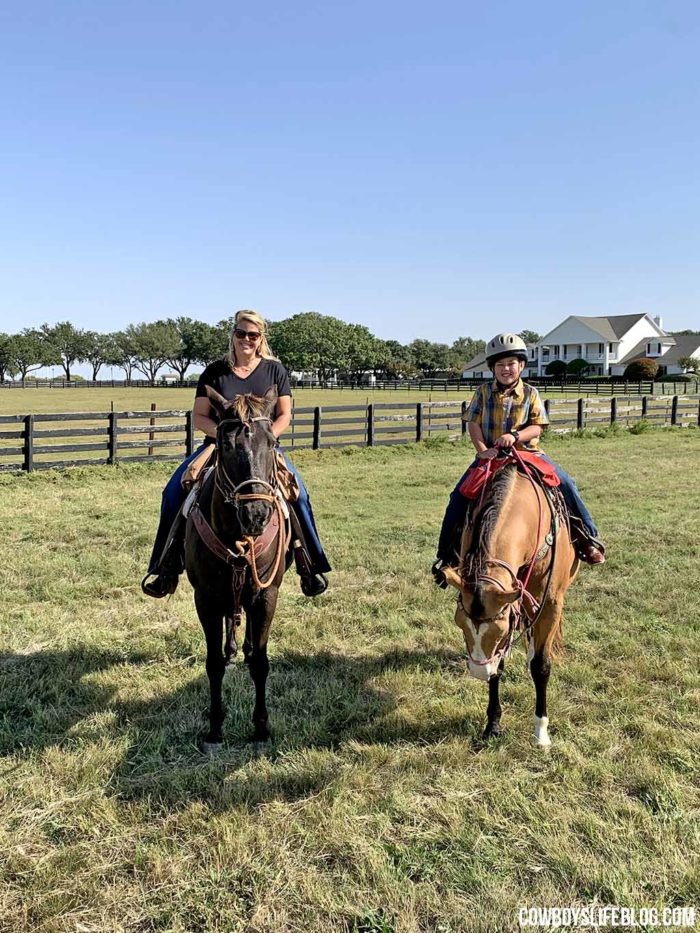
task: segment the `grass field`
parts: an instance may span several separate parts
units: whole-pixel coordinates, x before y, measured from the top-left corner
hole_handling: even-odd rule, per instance
[[[700,755],[697,582],[700,431],[689,429],[548,440],[547,450],[575,475],[609,545],[604,568],[585,568],[568,596],[564,650],[550,681],[551,752],[545,755],[530,744],[534,692],[520,651],[510,660],[502,686],[505,735],[491,746],[481,744],[487,689],[467,676],[460,633],[453,623],[454,598],[431,585],[428,569],[446,496],[469,456],[465,446],[434,442],[402,448],[300,452],[294,458],[307,481],[334,570],[330,591],[315,602],[302,598],[293,573],[286,581],[272,634],[269,703],[274,740],[263,748],[247,744],[253,696],[246,669],[238,663],[227,681],[227,744],[220,760],[203,761],[195,745],[208,703],[203,641],[187,583],[168,602],[147,600],[137,586],[149,554],[167,463],[0,476],[2,535],[0,543],[0,929],[6,931],[354,931],[358,933],[513,930],[520,905],[700,906]]]
[[[30,414],[42,412],[111,411],[148,410],[154,402],[160,410],[192,408],[194,390],[190,388],[115,388],[81,388],[71,389],[27,388],[0,390],[0,414]],[[364,405],[370,402],[380,403],[416,401],[451,401],[471,397],[473,390],[466,387],[463,391],[377,390],[365,388],[357,390],[294,389],[294,402],[297,407],[324,405]],[[552,398],[578,397],[578,392],[563,394],[557,391]]]

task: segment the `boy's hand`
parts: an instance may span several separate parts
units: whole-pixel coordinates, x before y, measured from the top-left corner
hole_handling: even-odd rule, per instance
[[[494,447],[505,448],[509,448],[515,445],[516,441],[515,437],[510,433],[505,433],[497,438],[494,443]]]
[[[480,459],[488,460],[493,459],[498,455],[498,450],[495,448],[490,448],[485,450],[478,453],[477,456]]]

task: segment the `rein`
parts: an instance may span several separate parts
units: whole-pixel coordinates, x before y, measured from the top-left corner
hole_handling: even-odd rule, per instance
[[[231,566],[233,571],[232,586],[234,609],[233,613],[234,625],[238,625],[242,616],[241,599],[246,580],[246,572],[249,567],[256,590],[265,590],[273,584],[286,548],[285,517],[282,505],[277,492],[277,463],[273,456],[273,483],[255,476],[236,484],[227,471],[219,447],[219,430],[224,423],[231,422],[243,425],[249,432],[251,421],[272,423],[269,417],[260,416],[244,421],[237,419],[224,419],[217,427],[217,459],[214,475],[215,485],[222,495],[225,504],[232,504],[237,512],[242,501],[265,501],[273,505],[276,522],[271,517],[260,535],[255,536],[247,535],[234,543],[235,550],[228,548],[218,537],[202,514],[198,502],[192,510],[193,523],[202,541],[214,555]],[[271,570],[265,580],[261,579],[256,561],[268,550],[273,538],[276,538],[276,548]],[[268,491],[240,493],[240,490],[252,486],[261,486]],[[276,524],[276,531],[270,531]]]

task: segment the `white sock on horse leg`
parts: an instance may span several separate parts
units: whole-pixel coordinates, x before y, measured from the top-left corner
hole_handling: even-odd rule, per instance
[[[548,730],[548,723],[549,721],[547,716],[539,717],[535,714],[534,717],[534,734],[536,745],[539,747],[548,747],[552,745]]]

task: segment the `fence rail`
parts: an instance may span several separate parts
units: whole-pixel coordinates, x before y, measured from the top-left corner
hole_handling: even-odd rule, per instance
[[[549,394],[564,393],[575,393],[579,395],[627,395],[631,394],[666,395],[682,391],[696,394],[700,392],[700,379],[675,381],[671,375],[666,381],[638,380],[625,380],[620,377],[593,377],[579,380],[544,378],[530,375],[526,380]],[[355,381],[292,380],[293,387],[297,389],[349,390],[361,392],[390,390],[394,391],[469,392],[482,383],[483,379],[473,380],[424,378],[405,380],[384,380],[371,383]],[[197,379],[188,378],[183,381],[157,381],[153,383],[147,380],[88,380],[82,379],[68,381],[64,379],[0,382],[0,389],[72,389],[78,391],[94,388],[142,388],[154,389],[195,388]]]
[[[145,411],[22,414],[0,416],[0,472],[27,471],[67,466],[181,459],[197,447],[191,410],[151,410]],[[381,446],[412,443],[442,435],[454,438],[466,433],[465,412],[468,402],[451,400],[439,402],[395,402],[334,406],[296,407],[285,443],[291,449],[349,446]],[[700,395],[657,396],[650,395],[545,399],[552,431],[561,432],[616,423],[629,427],[643,419],[656,425],[700,426]]]

